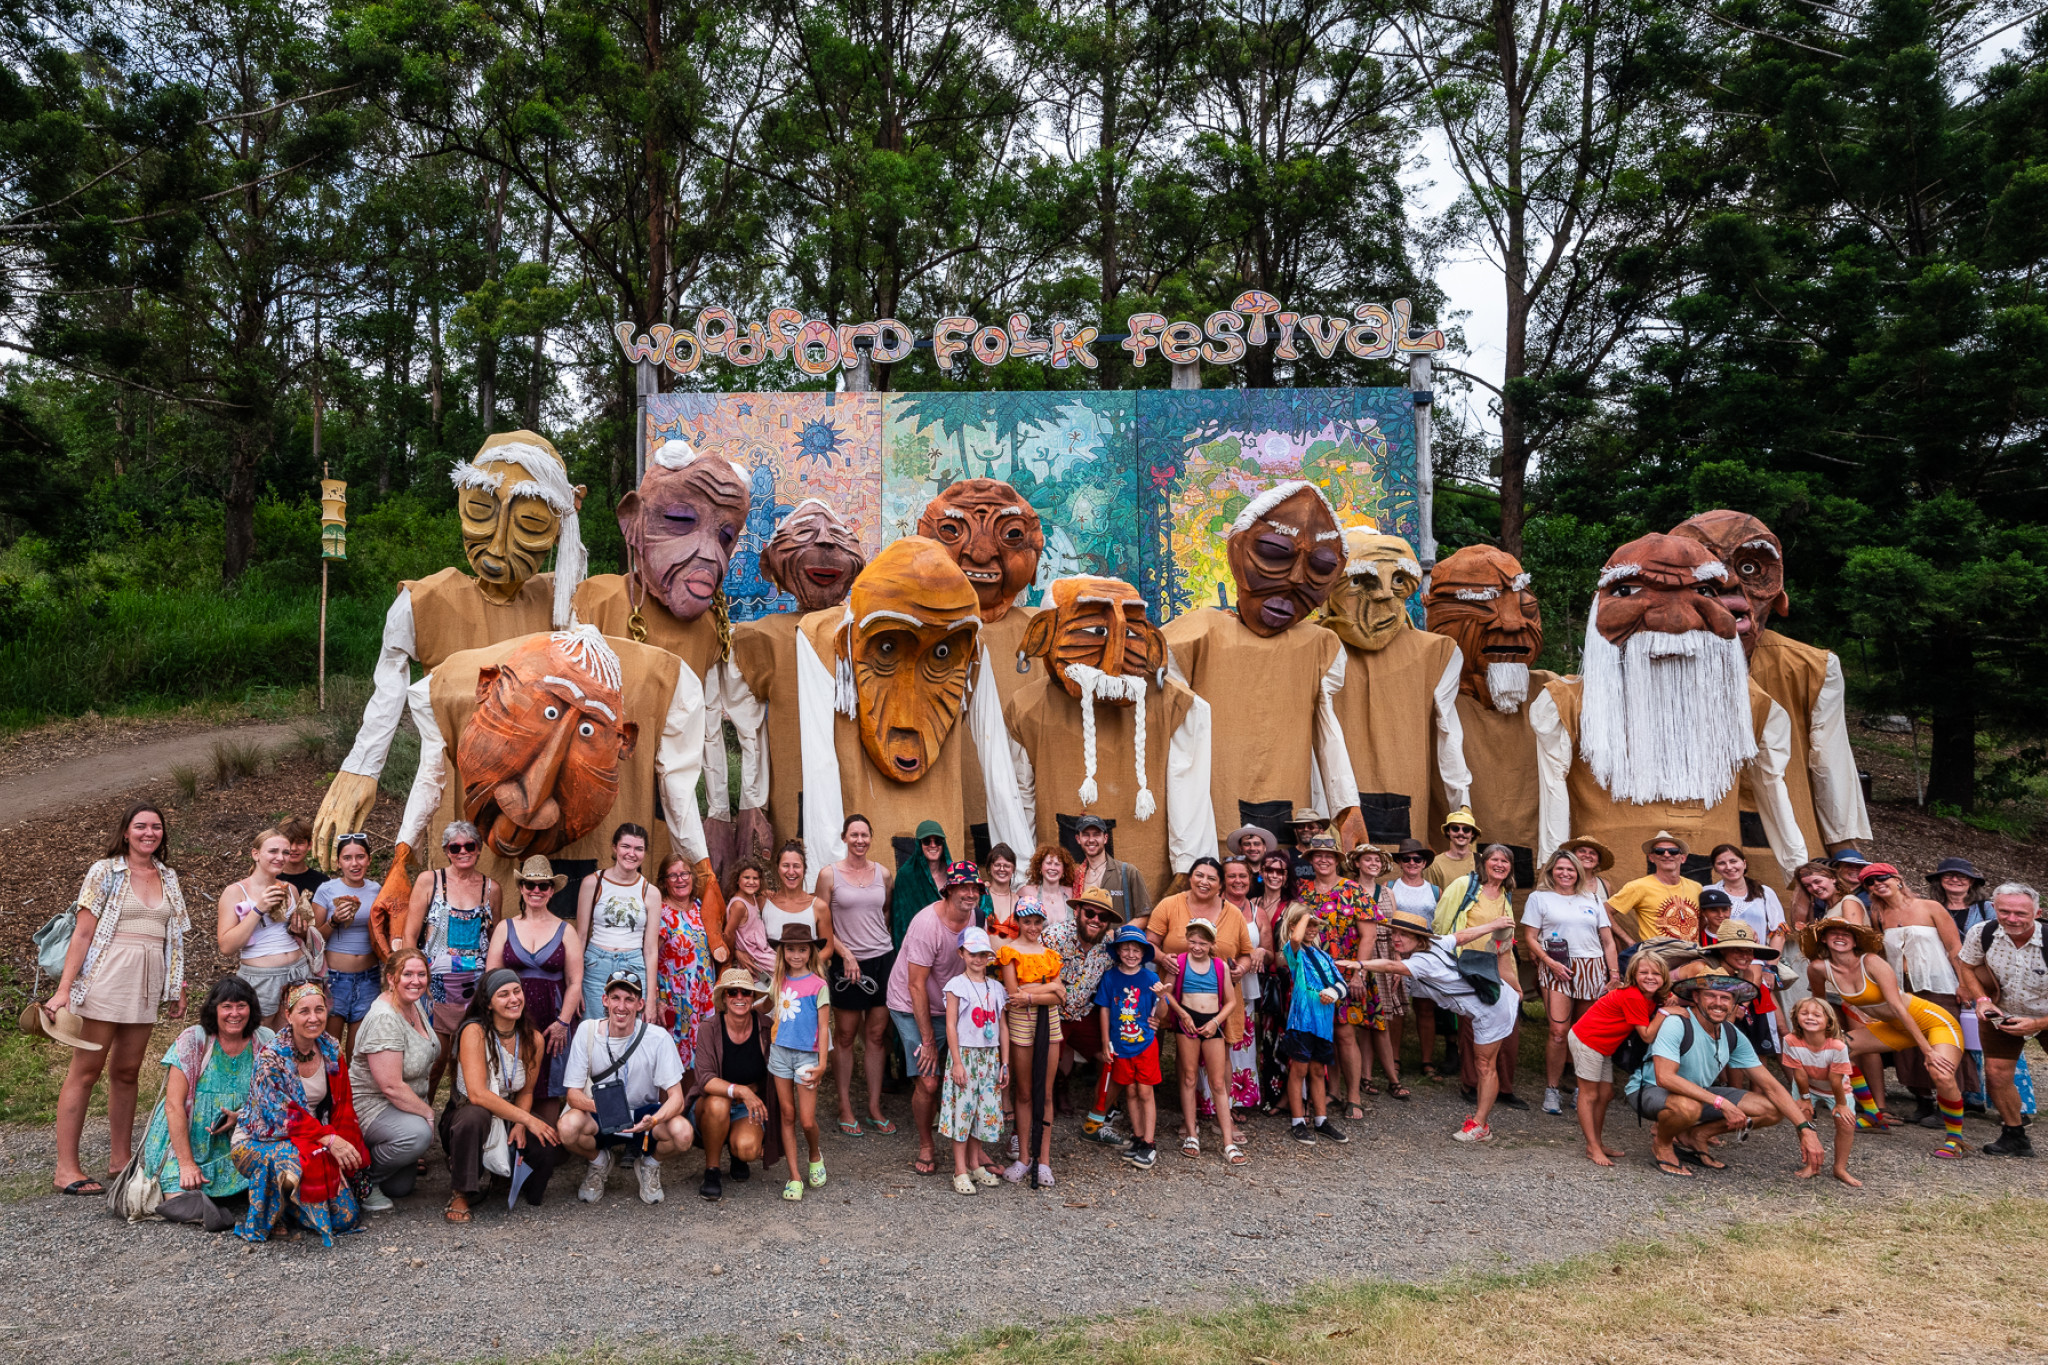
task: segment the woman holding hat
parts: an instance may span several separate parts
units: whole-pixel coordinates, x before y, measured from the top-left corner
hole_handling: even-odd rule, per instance
[[[769,1080],[767,1028],[761,1018],[770,990],[743,966],[724,970],[713,990],[713,1014],[698,1028],[693,1065],[694,1082],[688,1093],[685,1112],[705,1153],[706,1171],[699,1195],[710,1200],[722,1198],[721,1153],[729,1159],[727,1174],[736,1181],[751,1179],[751,1161],[772,1165],[783,1156],[780,1110],[776,1088]]]
[[[487,971],[508,967],[518,973],[523,990],[525,1023],[542,1037],[546,1062],[536,1081],[531,1108],[551,1123],[559,1116],[566,1091],[564,1080],[568,1045],[582,1005],[583,944],[573,924],[552,913],[550,898],[567,885],[567,875],[554,873],[549,859],[533,854],[522,863],[517,872],[518,914],[500,922],[493,932],[486,960]]]
[[[723,937],[704,919],[691,859],[678,851],[665,858],[656,877],[662,896],[658,935],[656,982],[657,1015],[674,1039],[685,1062],[694,1056],[698,1022],[712,1011],[712,988],[715,975],[729,959]]]
[[[1538,970],[1547,1016],[1545,1114],[1562,1114],[1561,1085],[1571,1027],[1581,1015],[1619,980],[1617,952],[1602,901],[1585,886],[1583,867],[1572,851],[1559,847],[1546,862],[1523,909],[1520,936]]]
[[[163,859],[167,824],[155,806],[133,806],[121,819],[101,858],[89,867],[74,902],[76,916],[63,967],[52,996],[23,1012],[27,1029],[72,1047],[58,1102],[56,1189],[70,1195],[104,1194],[105,1184],[83,1173],[78,1149],[91,1096],[108,1061],[113,1062],[108,1101],[111,1136],[110,1171],[125,1169],[130,1159],[140,1071],[154,1024],[167,1004],[171,1018],[183,1017],[185,1007],[184,940],[191,926],[176,873]]]
[[[1883,954],[1884,940],[1876,930],[1840,919],[1829,919],[1809,924],[1802,932],[1802,947],[1810,960],[1809,983],[1814,994],[1827,996],[1840,1007],[1845,1022],[1850,1024],[1849,1046],[1860,1072],[1856,1087],[1860,1126],[1881,1127],[1881,1053],[1918,1049],[1934,1082],[1947,1137],[1935,1156],[1954,1160],[1969,1154],[1961,1141],[1963,1108],[1957,1073],[1962,1056],[1962,1033],[1954,1016],[1926,1001],[1904,994]]]
[[[1301,888],[1301,902],[1319,922],[1321,948],[1335,961],[1358,961],[1366,930],[1376,910],[1355,881],[1339,876],[1339,856],[1335,839],[1327,834],[1312,835],[1302,847],[1314,874],[1312,883]],[[1364,1002],[1348,993],[1336,1004],[1334,1017],[1335,1049],[1346,1089],[1347,1119],[1359,1120],[1364,1118],[1361,1096],[1363,1073],[1359,1028],[1368,1022]]]
[[[470,1222],[470,1204],[480,1198],[486,1170],[510,1178],[515,1160],[531,1170],[519,1191],[529,1204],[538,1207],[562,1150],[559,1135],[550,1123],[533,1112],[535,1091],[545,1053],[541,1034],[526,1021],[524,990],[518,972],[503,966],[486,971],[456,1033],[457,1065],[449,1102],[440,1119],[439,1135],[448,1156],[452,1191],[443,1215],[451,1224]]]
[[[231,1160],[248,1181],[249,1206],[233,1231],[245,1241],[263,1242],[293,1220],[319,1234],[323,1245],[332,1247],[336,1235],[360,1230],[363,1209],[354,1185],[370,1158],[354,1112],[349,1069],[342,1064],[339,1046],[326,1032],[328,1005],[322,985],[304,981],[284,991],[285,1030],[259,1051],[249,1096],[234,1131]]]
[[[1369,959],[1359,964],[1363,970],[1401,975],[1409,980],[1414,997],[1433,1000],[1469,1021],[1469,1027],[1460,1031],[1472,1036],[1477,1080],[1475,1112],[1454,1136],[1460,1141],[1485,1142],[1493,1138],[1488,1120],[1500,1088],[1497,1078],[1496,1054],[1513,1037],[1520,1012],[1520,993],[1511,985],[1492,983],[1495,999],[1489,1003],[1480,994],[1488,983],[1471,981],[1458,970],[1459,949],[1515,927],[1511,915],[1473,923],[1452,934],[1436,935],[1431,922],[1398,910],[1388,918],[1395,954],[1393,958]]]

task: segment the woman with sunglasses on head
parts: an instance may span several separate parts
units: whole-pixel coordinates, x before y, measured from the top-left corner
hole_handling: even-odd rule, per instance
[[[486,969],[510,968],[519,974],[523,991],[526,1024],[540,1035],[545,1061],[530,1106],[551,1124],[559,1115],[566,1095],[567,1048],[582,1009],[583,942],[574,925],[554,913],[549,902],[567,883],[567,875],[554,873],[549,859],[535,854],[524,861],[517,873],[518,913],[500,922],[492,934]]]
[[[1883,936],[1886,959],[1904,990],[1960,1019],[1956,959],[1963,943],[1952,918],[1938,902],[1912,894],[1893,864],[1875,863],[1860,869],[1859,882]],[[1938,1122],[1934,1078],[1917,1049],[1897,1053],[1894,1065],[1899,1082],[1915,1095],[1919,1109],[1912,1121],[1929,1128]],[[1982,1089],[1966,1054],[1958,1068],[1958,1083],[1965,1093]]]
[[[579,888],[576,926],[585,943],[583,1016],[587,1021],[605,1017],[604,984],[615,971],[635,971],[643,983],[650,979],[648,965],[659,957],[660,895],[641,873],[650,840],[647,830],[629,821],[615,828],[612,839],[613,867],[586,875]],[[657,1023],[657,1001],[651,989],[642,994],[643,1021]]]
[[[430,1109],[452,1049],[453,1037],[485,966],[491,933],[502,912],[502,888],[480,870],[481,836],[474,823],[458,819],[443,829],[442,846],[448,864],[414,883],[402,934],[393,940],[393,951],[417,946],[427,958],[430,973],[429,996],[434,1031],[440,1043],[425,1100]]]
[[[325,965],[332,1006],[329,1017],[329,1031],[343,1043],[344,1054],[352,1054],[355,1032],[380,990],[379,964],[370,936],[370,913],[382,886],[367,876],[371,860],[367,833],[345,833],[336,838],[336,859],[341,875],[321,882],[312,894],[316,928],[326,941]]]
[[[868,858],[874,836],[870,820],[859,813],[846,816],[840,836],[847,854],[820,872],[815,892],[828,905],[838,951],[826,961],[834,1045],[840,1061],[833,1068],[837,1090],[839,1131],[846,1136],[861,1136],[864,1130],[851,1101],[854,1059],[864,1042],[867,1113],[865,1131],[887,1136],[896,1132],[893,1123],[881,1114],[881,1097],[892,1026],[886,1004],[886,989],[897,951],[890,932],[888,909],[892,879],[886,868]]]

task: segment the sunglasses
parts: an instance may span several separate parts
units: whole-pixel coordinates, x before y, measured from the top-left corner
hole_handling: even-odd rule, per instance
[[[1092,922],[1107,922],[1114,918],[1113,913],[1108,911],[1094,910],[1082,911],[1082,917]]]
[[[1656,848],[1652,850],[1652,855],[1658,857],[1672,857],[1683,856],[1682,850],[1675,848]]]
[[[352,844],[356,844],[368,851],[369,847],[369,835],[365,832],[340,834],[337,838],[336,843],[337,851],[342,847]]]
[[[519,883],[522,892],[539,891],[551,893],[554,889],[552,882],[523,882]]]
[[[450,854],[464,854],[477,852],[479,848],[479,843],[472,841],[444,843],[444,851]]]
[[[1424,855],[1416,854],[1402,855],[1398,860],[1400,863],[1423,863],[1427,861]]]

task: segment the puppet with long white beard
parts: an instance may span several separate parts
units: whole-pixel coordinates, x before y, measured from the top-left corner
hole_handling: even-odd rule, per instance
[[[1620,547],[1603,568],[1586,630],[1582,677],[1552,680],[1528,707],[1538,752],[1539,848],[1553,850],[1573,836],[1590,836],[1617,850],[1635,848],[1662,829],[1701,849],[1741,841],[1735,785],[1746,768],[1771,847],[1787,880],[1808,854],[1786,793],[1785,772],[1791,753],[1791,725],[1785,710],[1749,680],[1734,616],[1719,599],[1740,591],[1727,568],[1696,541],[1654,534]]]

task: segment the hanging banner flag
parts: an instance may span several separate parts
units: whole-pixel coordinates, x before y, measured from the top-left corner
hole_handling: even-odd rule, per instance
[[[678,375],[692,374],[715,359],[740,368],[789,359],[804,373],[816,376],[857,366],[862,348],[874,364],[897,364],[919,348],[929,348],[943,369],[969,358],[989,368],[1013,358],[1037,361],[1055,369],[1099,367],[1094,344],[1116,340],[1140,369],[1155,351],[1170,364],[1233,365],[1251,348],[1273,344],[1275,359],[1304,360],[1304,345],[1322,360],[1334,357],[1340,347],[1350,356],[1368,360],[1444,350],[1442,330],[1413,331],[1410,300],[1356,306],[1349,318],[1290,312],[1272,294],[1247,290],[1228,309],[1212,313],[1199,323],[1146,312],[1128,316],[1124,334],[1105,336],[1095,327],[1053,319],[1044,335],[1036,334],[1029,314],[1012,313],[1001,323],[984,324],[973,316],[940,317],[924,339],[896,318],[858,324],[834,324],[786,307],[771,309],[765,322],[742,323],[728,308],[705,307],[690,329],[655,323],[642,333],[632,322],[617,322],[614,331],[626,360],[666,366]]]

